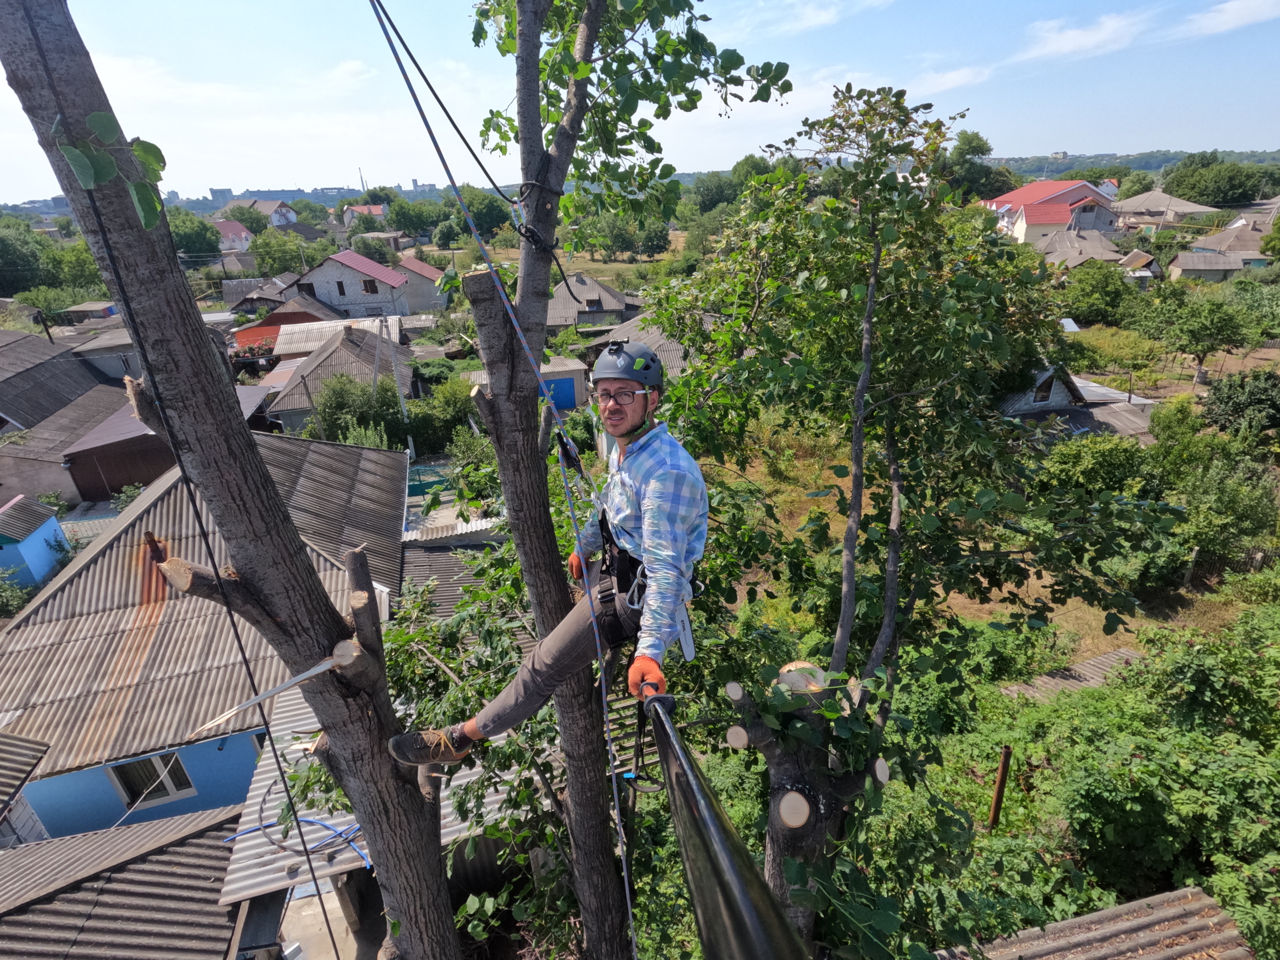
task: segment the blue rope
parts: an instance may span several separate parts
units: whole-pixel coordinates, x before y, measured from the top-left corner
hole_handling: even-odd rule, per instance
[[[578,452],[557,409],[550,389],[541,374],[540,367],[522,329],[503,283],[467,206],[387,27],[376,0],[370,0],[370,4],[472,235],[478,246],[501,302],[536,378],[540,393],[551,409],[556,430],[576,457]],[[627,862],[625,833],[622,821],[617,769],[618,765],[611,726],[608,703],[607,678],[603,676],[604,652],[594,594],[588,577],[585,586],[598,662],[603,666],[600,690],[609,760],[616,829],[621,856],[627,917],[633,956],[639,958],[630,892],[631,882]],[[563,449],[558,447],[558,459],[578,555],[585,561],[584,546]],[[518,213],[520,221],[525,221],[522,201]]]

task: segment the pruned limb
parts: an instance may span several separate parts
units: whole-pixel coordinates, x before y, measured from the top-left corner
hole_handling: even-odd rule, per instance
[[[344,562],[351,593],[349,602],[352,623],[357,637],[365,652],[381,662],[383,651],[380,616],[376,600],[376,591],[373,583],[367,555],[362,545],[345,553]]]
[[[213,568],[193,563],[173,556],[157,565],[169,585],[180,592],[221,604],[224,595],[233,612],[243,618],[270,640],[281,635],[280,627],[261,605],[231,568],[224,569],[221,574],[222,590],[219,589],[218,578]]]
[[[548,403],[542,406],[538,445],[538,449],[545,455],[549,449],[552,431],[555,421],[555,412],[552,404]]]
[[[367,652],[358,640],[347,639],[342,641],[335,646],[332,655],[337,673],[360,689],[366,691],[374,690],[382,683],[383,673],[381,663]]]
[[[152,393],[147,384],[142,380],[124,376],[124,383],[127,397],[133,409],[134,416],[154,433],[162,437],[166,437],[166,429]]]

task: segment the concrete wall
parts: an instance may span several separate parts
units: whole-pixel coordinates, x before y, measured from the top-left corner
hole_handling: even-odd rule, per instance
[[[407,312],[414,313],[442,310],[447,306],[446,295],[436,287],[435,283],[422,276],[406,271],[396,271],[407,277],[408,282],[401,289],[404,293]]]
[[[10,443],[0,448],[0,499],[7,500],[20,493],[34,497],[47,492],[57,493],[68,503],[73,505],[81,502],[81,497],[76,488],[69,471],[58,462],[20,457],[20,444]]]
[[[146,805],[134,810],[124,822],[137,823],[241,803],[246,797],[259,751],[252,731],[182,747],[176,752],[196,791],[192,795]],[[50,836],[55,837],[110,827],[126,813],[126,802],[105,765],[27,783],[23,793]]]
[[[313,285],[316,299],[335,309],[352,317],[387,315],[402,315],[409,312],[404,295],[405,284],[394,289],[384,282],[375,280],[376,293],[366,293],[362,286],[368,278],[361,273],[337,261],[327,260],[307,274],[305,281]],[[337,288],[340,281],[343,285],[342,292]]]

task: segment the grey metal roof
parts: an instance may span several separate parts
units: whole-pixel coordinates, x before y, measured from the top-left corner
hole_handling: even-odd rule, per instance
[[[1182,216],[1200,213],[1209,213],[1218,212],[1218,208],[1198,204],[1175,197],[1158,189],[1135,195],[1125,200],[1112,202],[1111,208],[1114,213],[1131,216],[1147,216],[1158,217],[1166,213]]]
[[[1198,887],[1189,887],[1037,928],[1027,929],[1014,936],[983,944],[980,954],[989,960],[1084,960],[1120,960],[1198,958],[1217,960],[1249,960],[1254,956],[1231,917],[1224,912],[1217,902]],[[959,948],[937,952],[937,956],[953,960],[970,960],[970,951]]]
[[[1035,246],[1045,257],[1046,261],[1071,269],[1089,260],[1117,262],[1122,258],[1116,246],[1099,231],[1091,230],[1068,229],[1052,232],[1036,242]]]
[[[280,319],[292,313],[308,313],[322,320],[341,323],[345,318],[335,310],[322,302],[306,294],[300,293],[286,302],[268,315],[268,319],[273,318]]]
[[[8,805],[34,770],[47,751],[49,744],[36,740],[0,732],[0,817],[4,813]]]
[[[1193,240],[1191,244],[1194,251],[1214,251],[1222,253],[1238,252],[1244,254],[1259,254],[1262,239],[1269,233],[1253,222],[1248,222],[1224,230],[1217,234]]]
[[[288,354],[311,353],[323,346],[337,333],[346,328],[358,329],[378,333],[383,319],[387,321],[389,335],[394,342],[399,343],[401,329],[399,316],[393,316],[359,319],[323,321],[283,326],[277,336],[273,354],[279,356]]]
[[[163,580],[144,543],[143,531],[153,531],[168,555],[207,562],[194,519],[174,469],[155,481],[121,516],[116,526],[84,550],[0,633],[0,711],[18,711],[5,732],[49,741],[51,748],[38,773],[43,777],[188,743],[194,727],[252,696],[224,610],[216,604],[175,592]],[[407,471],[406,454],[255,433],[260,452],[287,505],[328,594],[343,611],[349,590],[341,560],[343,550],[366,542],[374,578],[394,593],[400,583],[400,536]],[[287,673],[260,633],[239,622],[250,664],[261,689],[280,683]],[[247,710],[204,735],[207,739],[258,726],[256,714]],[[199,508],[211,533],[217,566],[230,558],[203,503]]]
[[[100,350],[114,350],[133,349],[133,343],[128,330],[122,327],[118,329],[110,330],[93,337],[92,339],[73,348],[73,353],[79,356],[95,353]]]
[[[588,300],[600,300],[600,312],[626,310],[628,300],[622,293],[595,278],[579,272],[573,274],[556,286],[548,306],[547,325],[561,325],[572,324],[578,321],[580,313],[588,312]]]
[[[1243,260],[1240,253],[1193,253],[1184,251],[1179,253],[1170,264],[1171,271],[1175,266],[1182,270],[1208,271],[1229,270],[1243,270]]]
[[[0,852],[0,957],[25,958],[39,957],[162,960],[223,960],[236,930],[235,915],[218,904],[218,891],[230,854],[230,844],[222,842],[232,833],[238,808],[231,807],[22,845]]]
[[[314,398],[326,380],[344,374],[364,383],[370,383],[377,377],[394,374],[401,394],[407,396],[411,390],[413,353],[406,347],[382,337],[375,331],[342,327],[303,362],[269,407],[269,412],[311,409],[312,404],[307,395],[308,388]],[[293,329],[303,329],[316,324],[303,324]],[[280,349],[282,337],[277,340],[276,350]]]
[[[403,579],[419,586],[435,581],[435,586],[432,597],[437,612],[446,615],[455,610],[462,597],[463,590],[480,582],[463,560],[460,552],[449,548],[429,547],[414,543],[404,543]]]
[[[1101,686],[1110,674],[1131,662],[1142,659],[1143,653],[1127,648],[1120,648],[1070,666],[1054,670],[1032,679],[1029,683],[1009,685],[1000,689],[1005,696],[1015,697],[1024,695],[1036,700],[1047,700],[1059,692]]]
[[[153,431],[134,416],[132,406],[126,402],[122,407],[68,446],[62,452],[64,456],[99,448],[138,436],[155,435]],[[237,384],[235,388],[237,400],[245,419],[250,418],[270,393],[270,387],[260,385],[241,385]]]
[[[45,338],[9,330],[0,330],[0,416],[13,422],[22,428],[32,428],[98,385],[100,381],[89,366],[74,356],[69,348],[49,343]]]
[[[32,497],[19,494],[5,503],[0,503],[0,538],[7,538],[15,542],[23,541],[47,522],[57,511]]]
[[[77,440],[117,411],[126,400],[123,388],[98,384],[35,425],[19,439],[12,439],[0,444],[0,473],[3,473],[2,459],[8,457],[60,463],[67,445]]]
[[[653,349],[663,363],[664,373],[668,379],[677,377],[684,372],[686,364],[684,347],[678,342],[670,338],[646,317],[642,315],[619,325],[608,333],[599,337],[588,344],[588,350],[603,350],[611,340],[628,340],[632,342],[643,343]]]

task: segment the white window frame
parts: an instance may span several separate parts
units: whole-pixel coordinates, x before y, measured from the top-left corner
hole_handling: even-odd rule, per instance
[[[1032,392],[1032,400],[1033,404],[1042,404],[1050,402],[1052,398],[1054,376],[1051,375],[1044,380],[1036,384]],[[1049,386],[1048,392],[1043,399],[1036,399],[1036,395],[1047,382]]]
[[[107,770],[111,782],[117,791],[126,807],[132,810],[143,810],[197,794],[194,783],[175,750],[167,753],[144,757],[110,766]],[[141,800],[131,806],[131,802],[128,791],[116,773],[116,768],[148,762],[152,765],[154,771],[148,779],[159,778],[166,791],[165,795],[148,800]],[[174,765],[182,766],[183,772],[191,787],[179,790],[174,786],[171,774]],[[173,764],[168,764],[168,757],[173,757]]]

